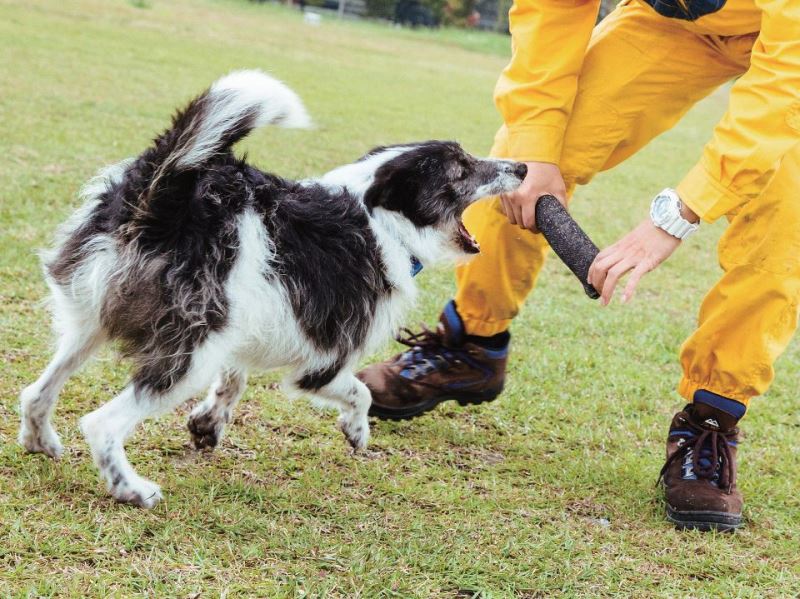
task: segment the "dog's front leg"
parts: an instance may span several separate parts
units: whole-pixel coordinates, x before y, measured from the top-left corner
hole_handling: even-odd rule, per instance
[[[116,397],[96,410],[82,417],[80,423],[81,429],[90,447],[95,463],[111,494],[117,501],[134,504],[144,508],[153,508],[162,498],[160,488],[156,483],[138,475],[127,459],[124,449],[124,441],[141,421],[157,412],[156,402],[146,395],[138,397],[133,384],[130,384]]]
[[[366,448],[370,433],[368,419],[368,411],[371,404],[371,395],[366,385],[356,378],[352,372],[341,372],[333,381],[315,392],[320,397],[336,405],[340,409],[339,427],[352,447],[357,450]]]

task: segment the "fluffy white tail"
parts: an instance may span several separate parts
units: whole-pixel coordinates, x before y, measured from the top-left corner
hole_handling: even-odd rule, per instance
[[[235,71],[218,80],[205,92],[193,100],[173,117],[172,126],[155,140],[154,145],[141,156],[148,172],[143,173],[147,178],[146,188],[139,197],[136,220],[154,217],[159,202],[184,202],[184,197],[174,194],[186,176],[192,176],[192,172],[207,168],[218,158],[228,154],[232,145],[246,136],[255,128],[268,124],[293,128],[310,127],[311,121],[299,97],[283,83],[257,70]]]
[[[286,85],[265,73],[255,70],[244,70],[234,72],[216,81],[207,91],[196,98],[183,110],[177,113],[170,128],[157,139],[151,155],[153,163],[162,174],[166,171],[183,171],[202,167],[250,133],[255,128],[269,124],[290,128],[302,128],[311,126],[311,120],[300,98]]]
[[[209,90],[188,107],[186,113],[197,103],[197,113],[180,136],[184,142],[176,146],[173,164],[179,169],[199,167],[218,153],[227,149],[255,128],[269,124],[289,128],[303,128],[311,126],[311,120],[300,98],[286,85],[261,71],[253,70],[244,70],[234,72],[216,81]]]

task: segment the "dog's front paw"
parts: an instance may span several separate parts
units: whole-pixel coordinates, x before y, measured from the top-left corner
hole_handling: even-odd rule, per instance
[[[370,432],[368,420],[366,416],[359,418],[341,416],[338,422],[338,426],[345,436],[349,444],[356,450],[360,450],[366,448],[369,438]]]
[[[129,503],[145,509],[151,509],[157,505],[162,498],[160,487],[156,483],[140,477],[117,480],[115,485],[112,483],[110,491],[115,500],[121,503]]]

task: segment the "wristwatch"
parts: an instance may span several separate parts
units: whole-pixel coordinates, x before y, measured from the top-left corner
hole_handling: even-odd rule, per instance
[[[650,214],[653,224],[657,227],[662,229],[671,235],[681,240],[685,239],[699,229],[699,223],[692,223],[683,218],[681,214],[682,203],[680,198],[675,190],[668,188],[658,194],[652,201]]]

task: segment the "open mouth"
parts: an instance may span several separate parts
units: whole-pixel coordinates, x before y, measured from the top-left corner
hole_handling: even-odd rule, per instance
[[[458,219],[458,235],[457,240],[460,247],[465,253],[476,254],[480,252],[480,247],[478,243],[465,227],[461,219]]]

